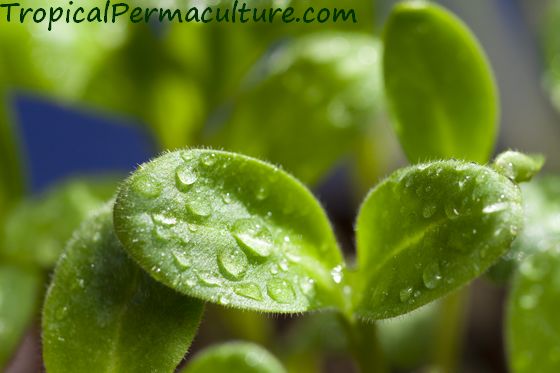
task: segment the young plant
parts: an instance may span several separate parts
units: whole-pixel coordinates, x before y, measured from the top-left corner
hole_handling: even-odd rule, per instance
[[[357,264],[349,267],[343,259],[329,222],[319,203],[305,187],[287,173],[267,163],[237,154],[212,150],[193,149],[168,153],[142,166],[122,184],[111,215],[111,204],[84,223],[69,245],[58,266],[44,306],[43,333],[45,363],[50,372],[59,372],[92,369],[101,371],[120,366],[147,367],[155,371],[173,371],[194,336],[204,301],[231,307],[274,313],[299,313],[322,309],[338,312],[347,325],[350,338],[355,344],[358,362],[364,371],[380,370],[380,362],[369,353],[371,346],[363,344],[374,336],[360,323],[401,315],[443,296],[480,275],[506,251],[521,228],[523,218],[520,191],[514,179],[497,172],[503,168],[452,160],[420,164],[398,170],[372,190],[361,207],[356,224]],[[511,159],[511,171],[520,170],[516,157]],[[93,354],[83,359],[84,345]]]

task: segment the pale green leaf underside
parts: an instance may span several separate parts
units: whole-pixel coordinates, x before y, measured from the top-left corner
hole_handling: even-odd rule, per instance
[[[560,296],[560,240],[555,245],[551,245],[548,250],[538,251],[523,261],[519,268],[508,303],[507,334],[510,367],[514,373],[529,373],[533,372],[552,373],[557,372],[560,365],[560,323],[558,315],[558,308]]]
[[[157,280],[183,293],[208,301],[236,307],[272,312],[298,312],[333,304],[340,291],[330,272],[342,268],[342,259],[331,228],[323,210],[309,191],[293,178],[276,167],[249,157],[213,150],[186,150],[166,154],[140,167],[123,185],[115,206],[115,226],[117,234],[130,255]]]
[[[62,252],[67,241],[71,238],[71,234],[90,213],[97,209],[115,193],[117,186],[116,178],[109,177],[103,178],[98,177],[94,180],[83,178],[70,179],[61,184],[42,195],[25,201],[19,204],[8,216],[5,227],[2,226],[5,243],[0,249],[1,254],[13,261],[35,265],[49,269],[53,267]]]
[[[373,190],[362,205],[357,222],[358,271],[355,275],[358,289],[355,295],[358,315],[369,318],[387,318],[408,312],[437,298],[466,283],[482,273],[507,250],[522,225],[522,208],[519,187],[506,178],[487,167],[459,161],[440,161],[427,164],[422,164],[397,171]]]
[[[69,243],[57,266],[52,284],[48,292],[43,311],[43,354],[47,370],[52,373],[66,372],[173,372],[189,347],[197,329],[204,306],[198,301],[175,292],[154,281],[127,256],[113,232],[111,205],[107,205],[97,214],[83,224]]]
[[[182,372],[185,373],[229,373],[233,372],[238,373],[285,373],[286,371],[278,360],[269,352],[256,344],[241,342],[231,342],[208,348],[197,354]]]
[[[497,92],[490,67],[480,46],[468,28],[458,19],[440,6],[428,1],[401,2],[394,8],[385,28],[383,41],[384,49],[383,63],[385,91],[394,120],[394,125],[404,151],[412,162],[440,159],[457,158],[482,163],[487,162],[493,148],[497,133]]]
[[[12,355],[16,347],[21,340],[26,329],[29,325],[34,314],[35,309],[40,289],[41,282],[41,278],[36,272],[21,268],[14,265],[4,263],[0,265],[0,370],[3,368]]]

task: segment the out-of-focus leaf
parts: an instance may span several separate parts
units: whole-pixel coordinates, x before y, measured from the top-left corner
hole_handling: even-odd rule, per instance
[[[397,318],[390,319],[377,323],[379,340],[386,355],[392,366],[406,371],[430,362],[434,352],[434,344],[425,342],[436,340],[436,330],[439,306],[438,303],[432,303],[423,307],[401,316]]]
[[[560,365],[560,320],[558,316],[558,308],[560,296],[560,240],[557,241],[545,251],[537,251],[522,262],[514,282],[508,305],[507,330],[507,337],[510,367],[514,373],[529,373],[533,372],[552,373],[557,372]]]
[[[408,1],[396,5],[387,22],[384,33],[383,70],[386,96],[393,116],[393,123],[402,145],[410,161],[415,162],[446,158],[455,158],[485,163],[492,152],[496,138],[498,113],[497,92],[491,69],[482,49],[475,38],[463,23],[448,11],[429,1]]]
[[[89,214],[98,208],[115,194],[117,184],[116,179],[111,178],[91,179],[78,179],[69,180],[53,188],[41,196],[24,201],[14,209],[8,217],[3,229],[4,243],[0,250],[0,254],[16,262],[29,263],[48,269],[53,266],[62,252],[66,243],[71,237],[72,233]]]
[[[343,263],[334,235],[324,211],[310,192],[295,179],[272,165],[241,155],[219,151],[195,149],[168,153],[140,167],[122,186],[115,207],[115,228],[118,236],[129,254],[157,280],[181,292],[197,298],[239,308],[273,312],[298,312],[341,304],[341,286]]]
[[[256,344],[240,342],[231,342],[208,348],[195,356],[193,360],[189,363],[182,373],[205,373],[209,372],[216,373],[228,373],[232,372],[241,373],[285,373],[286,371],[278,360],[266,350]]]
[[[106,58],[108,53],[120,47],[127,38],[127,22],[106,23],[100,22],[66,23],[63,18],[52,26],[52,30],[48,31],[48,21],[37,23],[33,22],[29,13],[24,25],[12,19],[10,23],[5,22],[0,30],[0,51],[2,62],[10,73],[6,75],[6,84],[16,88],[37,91],[61,99],[75,101],[82,93],[92,76],[94,70]],[[68,8],[68,2],[64,0],[50,0],[48,6]],[[38,0],[28,0],[21,6],[36,8],[45,4]],[[106,1],[94,0],[87,3],[88,7],[98,6],[103,9]],[[19,17],[19,10],[15,16],[12,9],[12,18]]]
[[[560,177],[548,175],[521,186],[525,215],[525,222],[524,227],[519,236],[514,242],[510,251],[494,266],[489,270],[489,276],[500,283],[509,279],[521,262],[534,252],[547,249],[560,241]]]
[[[314,183],[326,173],[340,157],[354,148],[370,126],[374,124],[380,109],[381,87],[379,65],[379,42],[366,34],[323,32],[295,39],[286,43],[265,57],[254,72],[249,84],[234,103],[232,112],[218,132],[214,143],[227,149],[263,158],[280,164],[305,183]]]
[[[542,47],[546,69],[544,77],[544,85],[549,90],[552,102],[558,111],[560,108],[560,33],[558,33],[558,28],[560,24],[560,1],[556,0],[547,1],[547,10],[542,13],[546,16],[543,21],[543,29],[541,34],[542,38]]]
[[[113,232],[111,203],[82,225],[69,243],[56,268],[54,278],[47,294],[43,311],[43,353],[47,370],[51,372],[173,372],[192,342],[201,317],[203,306],[200,302],[177,293],[154,281],[128,257]]]
[[[39,292],[41,288],[41,278],[36,272],[5,263],[0,263],[0,369],[4,367],[20,341],[33,316],[35,309]]]
[[[460,161],[439,161],[398,170],[370,192],[359,212],[356,229],[357,238],[358,266],[355,280],[355,301],[357,315],[371,319],[387,318],[406,313],[446,294],[480,275],[501,256],[505,253],[521,228],[523,217],[520,191],[517,185],[504,176],[487,167]]]

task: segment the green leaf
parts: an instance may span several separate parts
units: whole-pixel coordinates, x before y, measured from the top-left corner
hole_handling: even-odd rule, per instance
[[[332,230],[322,208],[309,191],[293,178],[276,167],[249,157],[226,152],[210,150],[185,150],[166,154],[140,167],[122,186],[115,207],[115,228],[118,236],[129,254],[157,280],[181,292],[203,300],[241,308],[272,312],[299,312],[339,302],[340,290],[338,286],[343,264]]]
[[[0,247],[0,254],[13,261],[37,265],[48,269],[54,266],[66,243],[70,238],[72,233],[89,214],[100,207],[106,201],[113,196],[117,188],[116,179],[111,177],[101,178],[97,177],[95,180],[83,178],[70,179],[46,192],[42,195],[25,201],[16,207],[7,218],[6,225],[2,228],[5,241],[3,247]]]
[[[263,59],[251,76],[250,82],[235,102],[231,116],[226,120],[213,142],[227,149],[262,158],[281,165],[305,183],[316,183],[345,154],[349,153],[377,120],[380,112],[382,91],[379,61],[380,47],[378,40],[366,34],[333,32],[322,32],[295,39],[278,48]]]
[[[439,161],[427,164],[420,164],[397,171],[370,192],[360,210],[356,225],[358,262],[355,296],[357,314],[362,317],[377,319],[391,317],[408,312],[448,293],[480,275],[507,250],[521,227],[523,215],[519,187],[490,168],[460,161]]]
[[[48,372],[173,372],[190,345],[199,323],[203,307],[200,302],[179,294],[157,283],[129,259],[113,232],[110,203],[99,212],[82,224],[68,245],[57,266],[53,281],[48,292],[43,311],[43,344],[45,364]]]
[[[208,348],[197,354],[191,362],[187,366],[183,373],[205,373],[209,372],[216,373],[228,373],[232,372],[241,373],[284,373],[286,371],[278,360],[266,350],[256,344],[240,342],[231,342]]]
[[[544,164],[544,156],[540,155],[528,155],[514,151],[507,151],[501,154],[494,160],[494,167],[496,171],[516,182],[522,182],[529,181],[540,171]]]
[[[13,353],[30,323],[36,309],[36,305],[39,293],[41,289],[41,277],[34,271],[4,263],[0,263],[0,369],[3,368]]]
[[[427,1],[409,1],[396,5],[387,22],[384,33],[384,51],[383,62],[385,91],[393,117],[393,123],[401,143],[409,159],[414,162],[446,158],[455,158],[485,163],[492,152],[497,134],[497,92],[489,64],[479,44],[466,26],[452,14],[439,6]]]
[[[513,373],[537,372],[550,373],[557,372],[560,365],[560,325],[558,317],[558,300],[560,296],[560,240],[544,251],[538,251],[526,259],[522,264],[514,282],[508,305],[507,328],[507,338],[510,366]]]
[[[514,242],[510,251],[500,259],[498,263],[489,270],[488,274],[494,281],[503,282],[511,278],[517,267],[530,255],[540,250],[546,250],[560,242],[560,228],[558,221],[560,214],[560,176],[547,175],[521,186],[525,216],[524,227],[519,236]]]

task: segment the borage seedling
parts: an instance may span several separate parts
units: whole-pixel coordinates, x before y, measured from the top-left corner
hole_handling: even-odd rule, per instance
[[[381,360],[370,352],[374,342],[370,321],[401,315],[443,296],[478,276],[505,253],[521,228],[523,217],[520,191],[516,181],[527,180],[542,164],[520,153],[508,152],[490,166],[454,160],[424,163],[398,170],[373,189],[362,204],[356,223],[357,260],[354,266],[345,263],[326,214],[309,190],[285,172],[267,163],[242,155],[221,151],[193,149],[168,153],[140,167],[121,187],[111,215],[111,204],[85,222],[69,244],[59,263],[45,303],[43,318],[44,357],[47,369],[52,372],[77,371],[121,371],[173,371],[194,337],[204,302],[216,303],[229,307],[273,313],[299,313],[324,309],[339,313],[344,321],[358,362],[363,371],[381,370]]]

